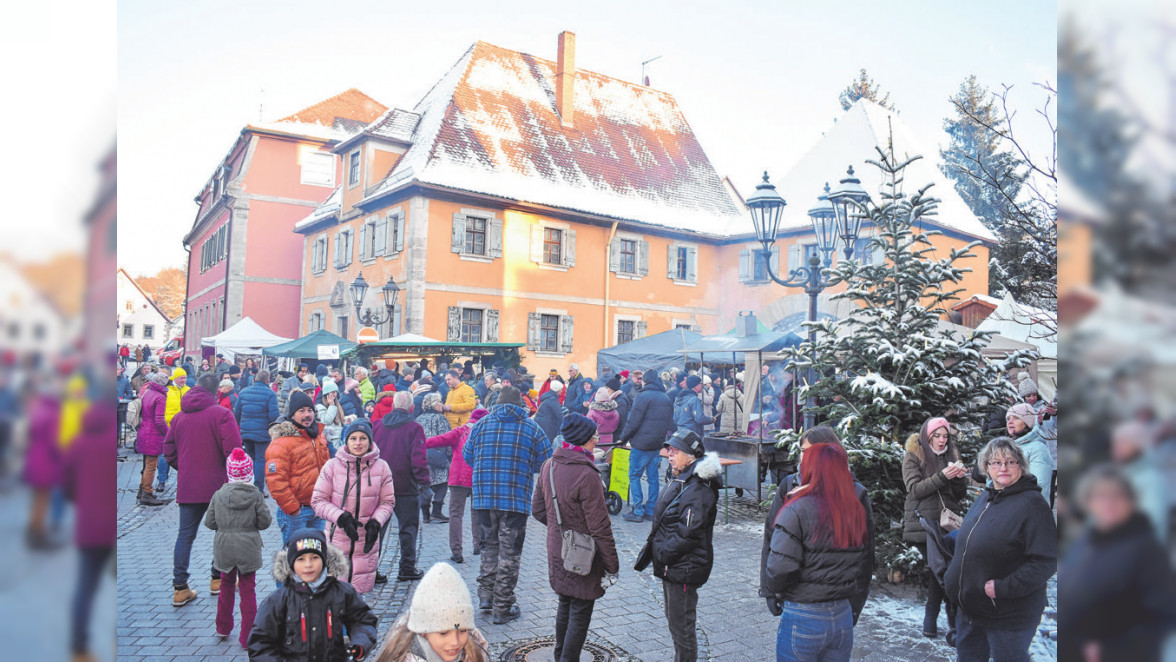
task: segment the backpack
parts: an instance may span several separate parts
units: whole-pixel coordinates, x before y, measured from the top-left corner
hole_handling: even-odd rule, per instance
[[[137,428],[141,421],[141,408],[142,402],[141,398],[136,398],[128,404],[125,420],[126,424],[133,428]]]

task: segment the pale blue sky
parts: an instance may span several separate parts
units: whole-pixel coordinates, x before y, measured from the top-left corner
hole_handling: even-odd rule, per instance
[[[951,111],[948,99],[967,75],[975,73],[986,86],[1016,85],[1014,97],[1029,133],[1032,109],[1041,99],[1032,82],[1056,79],[1056,4],[1051,2],[993,1],[981,4],[912,0],[904,2],[642,2],[605,0],[565,6],[549,2],[415,2],[267,2],[122,0],[118,19],[120,188],[120,263],[136,274],[184,263],[181,241],[197,211],[192,200],[245,124],[259,119],[273,120],[354,86],[387,105],[410,108],[474,41],[480,40],[554,60],[559,31],[577,33],[577,67],[637,82],[643,60],[662,55],[648,70],[652,86],[674,94],[720,175],[729,176],[743,192],[764,168],[781,177],[841,112],[836,97],[864,65],[887,92],[904,117],[932,146],[942,142],[941,119]]]

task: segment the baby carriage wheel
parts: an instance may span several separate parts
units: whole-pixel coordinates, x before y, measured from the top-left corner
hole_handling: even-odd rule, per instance
[[[606,496],[607,509],[610,515],[617,515],[622,511],[624,503],[620,495],[614,491],[609,491]]]

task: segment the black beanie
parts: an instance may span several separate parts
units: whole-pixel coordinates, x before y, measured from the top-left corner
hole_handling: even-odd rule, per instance
[[[321,530],[310,528],[303,528],[293,534],[286,548],[287,558],[292,570],[297,557],[307,553],[318,554],[322,560],[325,567],[327,560],[325,534]]]
[[[618,377],[614,376],[607,381],[606,386],[613,392],[621,390],[621,385]]]
[[[567,443],[581,447],[590,441],[597,431],[597,425],[585,416],[575,412],[571,412],[563,419],[560,430],[560,434]]]
[[[292,419],[295,413],[300,409],[309,407],[314,410],[314,403],[310,396],[301,390],[292,390],[289,396],[286,414],[288,418]]]

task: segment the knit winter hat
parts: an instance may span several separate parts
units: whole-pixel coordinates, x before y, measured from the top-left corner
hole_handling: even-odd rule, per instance
[[[333,380],[328,378],[323,380],[322,391],[322,395],[324,396],[330,393],[338,393],[338,387]]]
[[[167,386],[170,379],[168,375],[163,372],[156,372],[151,374],[148,378],[154,383],[161,386]]]
[[[630,376],[630,371],[628,370],[622,370],[619,374],[619,376],[627,378],[631,377]]]
[[[502,388],[498,399],[497,404],[512,404],[520,406],[524,406],[519,390],[512,386]]]
[[[556,369],[552,369],[549,371],[549,375],[553,377],[558,375],[558,371]]]
[[[473,606],[470,591],[456,569],[445,563],[436,563],[422,578],[413,597],[407,627],[409,631],[419,634],[442,632],[458,629],[469,630],[475,627]]]
[[[686,386],[688,389],[692,389],[696,387],[702,383],[702,379],[696,375],[691,375],[686,378]]]
[[[321,530],[310,528],[303,528],[294,533],[286,548],[288,562],[292,569],[297,558],[304,554],[311,553],[319,555],[325,565],[327,561],[326,551],[327,545],[325,534]]]
[[[353,432],[359,431],[367,435],[369,442],[369,446],[374,443],[372,429],[370,424],[366,419],[358,418],[357,419],[343,427],[341,441],[344,445]]]
[[[1018,395],[1023,398],[1028,395],[1032,394],[1039,393],[1038,385],[1030,376],[1028,372],[1020,372],[1018,375]]]
[[[218,387],[221,388],[227,387],[231,388],[235,385],[230,378],[224,378],[219,382]]]
[[[581,447],[590,441],[597,431],[597,425],[585,416],[575,412],[571,412],[563,419],[560,430],[560,434],[566,442]]]
[[[563,383],[557,380],[550,382],[550,390],[557,393],[561,391],[564,387]]]
[[[929,437],[934,434],[935,431],[940,428],[947,428],[950,434],[950,427],[948,421],[942,417],[934,417],[928,421],[927,428],[927,433]]]
[[[621,389],[620,381],[618,377],[614,376],[606,382],[606,387],[611,391],[615,392]]]
[[[172,375],[172,379],[179,377],[187,377],[187,372],[182,368],[178,368],[173,371]]]
[[[289,396],[286,415],[291,418],[299,409],[306,408],[314,409],[314,404],[310,396],[300,390],[292,390]]]
[[[1026,403],[1018,403],[1009,409],[1006,413],[1006,420],[1013,418],[1020,418],[1029,428],[1033,428],[1037,422],[1037,415],[1032,406]]]
[[[254,480],[253,469],[253,463],[250,457],[239,447],[233,450],[226,462],[226,470],[229,483],[241,483],[250,482]]]
[[[609,391],[609,389],[602,388],[597,390],[593,398],[594,402],[604,402],[612,400],[612,395]]]
[[[489,413],[487,409],[479,407],[472,411],[468,420],[469,423],[475,423],[487,414]]]

